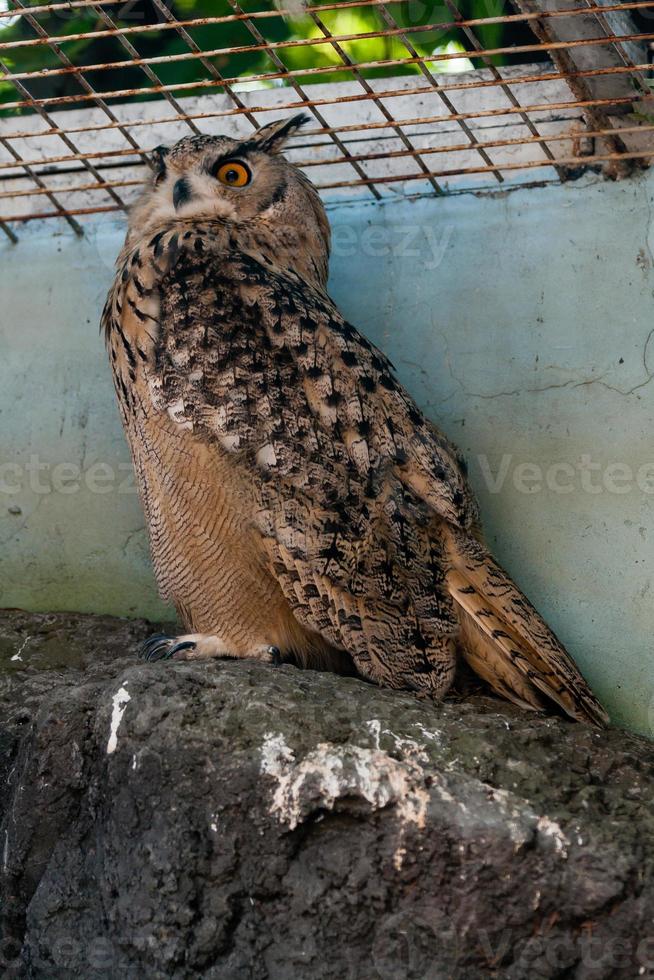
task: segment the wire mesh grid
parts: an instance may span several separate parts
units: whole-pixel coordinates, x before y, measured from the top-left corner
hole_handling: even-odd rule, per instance
[[[33,219],[59,218],[80,235],[89,214],[124,210],[139,191],[153,147],[199,131],[243,135],[273,118],[304,108],[313,121],[292,143],[288,156],[308,172],[326,198],[362,194],[372,198],[568,179],[591,167],[617,177],[647,164],[654,153],[654,99],[650,90],[650,51],[654,37],[654,1],[608,2],[604,0],[515,0],[510,10],[497,0],[389,0],[344,0],[306,5],[299,0],[279,0],[279,5],[235,0],[79,0],[53,3],[0,0],[0,228],[14,242],[18,226]]]

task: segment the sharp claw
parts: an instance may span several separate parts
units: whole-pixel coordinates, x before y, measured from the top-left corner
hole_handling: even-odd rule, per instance
[[[144,650],[162,641],[166,641],[171,638],[165,634],[153,634],[145,640],[142,644],[141,649]]]
[[[151,662],[170,659],[178,652],[195,647],[195,643],[190,641],[176,643],[175,638],[164,634],[155,634],[147,639],[141,646],[139,653],[140,658],[146,661]]]
[[[155,634],[143,642],[140,648],[139,653],[140,658],[144,660],[149,661],[160,659],[163,652],[171,641],[170,637],[164,634]]]
[[[268,647],[268,653],[270,654],[271,658],[272,665],[276,667],[283,664],[281,653],[278,647],[272,645]]]

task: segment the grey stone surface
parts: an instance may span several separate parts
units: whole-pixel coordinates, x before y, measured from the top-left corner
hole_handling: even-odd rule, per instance
[[[152,628],[147,623],[61,614],[46,616],[0,613],[0,835],[2,924],[0,976],[92,980],[146,978],[403,980],[654,977],[654,785],[651,743],[615,730],[600,733],[557,718],[529,716],[489,698],[473,696],[436,705],[350,679],[248,663],[139,664],[134,647]]]

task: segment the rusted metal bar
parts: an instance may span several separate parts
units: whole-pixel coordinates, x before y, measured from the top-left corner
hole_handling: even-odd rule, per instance
[[[70,211],[38,212],[21,215],[12,215],[6,216],[6,220],[15,223],[24,223],[33,220],[39,220],[53,218],[65,218],[70,219],[72,215],[79,216],[111,212],[119,212],[123,210],[119,205],[102,206],[68,210]]]
[[[130,56],[130,61],[123,63],[124,66],[133,65],[139,67],[150,81],[156,86],[162,87],[162,81],[156,73],[150,66],[150,60],[141,58],[138,52],[126,36],[120,35],[117,40]],[[194,135],[200,135],[200,131],[192,120],[184,119],[184,111],[170,91],[163,91],[163,96],[177,114],[179,119],[184,121]],[[116,30],[117,26],[109,15],[102,7],[97,7],[97,14],[110,29]],[[84,72],[88,71],[88,67],[84,67]]]
[[[137,25],[65,35],[55,35],[58,44],[88,39],[94,40],[123,35],[130,35],[184,28],[190,28],[238,22],[246,18],[258,19],[296,16],[293,11],[280,8],[240,15],[236,14],[183,20],[175,20],[169,9],[165,6],[171,21]],[[588,7],[575,7],[552,11],[529,12],[453,21],[439,22],[434,26],[443,31],[466,26],[474,28],[482,26],[521,23],[527,23],[536,19],[554,19],[565,17],[588,16],[588,14],[605,15],[606,8],[594,5],[588,0]],[[388,5],[405,0],[351,0],[351,2],[342,2],[302,8],[305,14],[320,13],[337,9],[373,7],[382,10]],[[654,7],[654,0],[635,0],[635,2],[612,4],[609,9],[610,13],[636,11]],[[47,40],[39,38],[0,42],[0,50],[32,47],[47,44]],[[428,28],[416,26],[412,28],[401,28],[405,32],[417,32]],[[362,36],[371,37],[377,35],[370,33]],[[152,0],[158,8],[159,0]],[[303,44],[300,40],[294,44]]]
[[[575,101],[568,102],[528,104],[517,107],[502,107],[443,115],[406,118],[397,121],[398,125],[406,126],[413,125],[425,125],[476,119],[507,116],[527,112],[532,113],[544,111],[565,111],[586,108],[586,103]],[[114,158],[133,156],[131,150],[92,150],[85,154],[80,153],[42,158],[26,161],[34,167],[41,164],[66,163],[87,159]],[[331,135],[350,132],[365,132],[388,128],[390,124],[385,120],[332,127],[326,126],[316,129],[306,131],[305,136]],[[0,162],[0,170],[13,169],[15,165],[11,162]],[[614,105],[613,100],[593,100],[591,104]],[[539,136],[542,140],[547,141],[549,137]],[[126,167],[132,161],[126,161]]]
[[[649,158],[654,157],[654,149],[623,154],[619,153],[595,154],[582,158],[577,157],[561,158],[557,161],[563,165],[578,166],[582,159],[584,166],[613,160],[617,162],[625,158],[638,160],[644,157]],[[431,171],[438,178],[462,176],[488,172],[493,168],[479,166],[436,171]],[[550,160],[537,160],[518,163],[502,164],[502,171],[514,171],[543,168],[547,167],[553,169]],[[399,175],[387,175],[369,179],[376,183],[388,183],[407,182],[424,179],[423,175],[414,173]],[[336,189],[351,187],[355,187],[361,182],[353,181],[342,181],[316,185],[319,190]]]
[[[416,117],[399,120],[402,126],[436,123],[511,115],[521,112],[556,111],[564,111],[583,108],[585,104],[575,101],[570,102],[546,103],[538,103],[514,107],[499,107],[491,109],[472,111],[450,115]],[[337,130],[342,133],[357,131],[365,131],[383,128],[387,128],[387,122],[369,122],[363,123],[339,126]],[[594,100],[595,103],[613,105],[613,100]],[[317,135],[323,131],[312,131],[312,134]],[[540,139],[547,140],[542,135]]]
[[[71,0],[63,3],[41,4],[29,8],[32,15],[38,13],[65,12],[73,9],[88,8],[98,7],[101,3],[116,4],[124,2],[124,0]],[[14,18],[22,13],[15,9],[10,8],[0,11],[0,20],[4,18]]]
[[[14,159],[17,165],[23,169],[25,173],[37,186],[46,190],[46,195],[51,202],[59,211],[78,236],[83,234],[81,226],[75,221],[73,217],[66,213],[65,208],[61,205],[56,196],[51,190],[46,188],[46,186],[39,175],[35,174],[30,165],[24,161],[20,154],[11,143],[6,142],[4,138],[0,137],[0,143]]]
[[[365,180],[350,180],[333,182],[315,185],[320,190],[340,189],[361,187],[370,183],[379,184],[386,184],[402,182],[425,181],[424,174],[415,172],[410,174],[388,175],[376,177],[367,176]],[[119,206],[100,206],[41,213],[31,213],[23,215],[0,215],[0,221],[23,222],[44,218],[88,215],[99,213],[120,211]],[[612,160],[619,161],[626,157],[631,159],[650,158],[654,157],[654,149],[624,154],[595,154],[582,158],[576,157],[560,158],[559,163],[576,167],[582,159],[585,166]],[[493,168],[485,165],[436,171],[431,171],[436,178],[443,178],[478,174],[491,172]],[[502,164],[502,171],[515,171],[544,168],[553,168],[550,160],[536,160],[517,163]]]
[[[618,36],[608,29],[606,20],[601,21],[593,16],[584,21],[570,24],[563,20],[554,22],[537,18],[530,23],[531,29],[547,50],[554,63],[567,77],[566,82],[578,100],[589,100],[598,95],[603,97],[624,96],[633,90],[634,100],[643,93],[638,72],[629,59],[625,59],[624,48],[620,54],[622,64],[615,67],[628,67],[629,77],[622,76],[619,80],[605,78],[596,83],[574,77],[578,69],[587,67],[590,47],[593,49],[593,65],[612,67],[618,58],[612,43],[617,39],[623,43],[627,41],[650,40],[633,34],[622,34]],[[614,134],[605,136],[603,140],[611,153],[609,173],[627,175],[633,168],[625,143],[616,130]],[[609,123],[608,113],[596,107],[586,109],[586,117],[589,127],[596,129],[606,127]],[[538,13],[541,0],[514,0],[518,9],[530,13]],[[614,165],[614,161],[622,156],[626,162],[622,167]],[[560,0],[551,0],[550,6],[556,9]],[[583,33],[583,37],[569,39],[571,34]],[[593,32],[601,36],[592,36]]]
[[[394,131],[413,158],[420,170],[424,173],[433,189],[438,195],[443,192],[438,183],[429,172],[428,168],[403,130],[395,121],[391,113],[376,95],[373,89],[363,77],[341,46],[337,39],[333,36],[322,20],[316,13],[312,13],[310,17],[329,42],[345,67],[350,70],[354,78],[365,92],[370,94],[373,103],[382,116],[389,122]]]
[[[100,96],[105,99],[156,95],[165,92],[223,87],[225,81],[229,84],[263,82],[283,80],[293,87],[298,76],[323,76],[346,70],[341,64],[299,69],[288,69],[245,76],[234,76],[220,82],[213,79],[200,80],[141,88],[135,88],[104,91],[90,95],[59,96],[16,102],[2,103],[2,109],[53,105],[73,105],[89,101]],[[563,42],[558,45],[524,45],[519,48],[510,47],[456,52],[405,58],[381,59],[358,63],[357,69],[368,69],[407,66],[423,63],[454,61],[462,58],[481,59],[503,53],[530,52],[581,44],[594,45],[609,43],[607,38],[573,42]],[[617,66],[606,69],[577,72],[561,72],[560,77],[565,79],[603,74],[616,74],[633,70],[624,66]],[[518,80],[499,77],[496,81],[498,85],[518,84]],[[316,105],[320,102],[304,96],[302,100],[308,107]],[[633,35],[638,39],[654,39],[654,33]],[[648,70],[650,65],[646,63],[632,66],[638,70]],[[546,80],[552,76],[544,73],[538,80]],[[271,58],[276,53],[265,51]],[[261,111],[270,111],[270,107],[264,107]],[[479,87],[475,82],[469,87]],[[376,97],[381,98],[381,93],[375,93]],[[398,95],[412,93],[398,92]],[[336,102],[342,101],[339,97]]]
[[[67,1],[62,3],[40,4],[29,8],[32,13],[50,13],[67,12],[73,9],[93,9],[101,6],[124,4],[125,0],[75,0]],[[226,16],[226,20],[234,21],[240,19],[261,19],[297,16],[297,9],[285,8],[280,3],[279,7]],[[397,3],[402,3],[406,0],[334,0],[334,2],[325,3],[313,8],[309,7],[305,9],[326,10],[361,7],[372,7],[382,2]],[[16,17],[18,12],[11,9],[0,11],[0,19]],[[212,23],[217,22],[213,18],[202,19]]]
[[[266,53],[289,48],[300,48],[339,44],[351,41],[430,32],[442,29],[442,24],[435,23],[416,27],[409,27],[314,38],[307,38],[274,42],[263,41],[256,44],[186,52],[170,55],[143,57],[130,45],[132,56],[127,60],[76,66],[71,64],[66,67],[8,74],[2,81],[40,79],[64,75],[138,67],[144,70],[153,65],[169,64],[212,57],[261,51]],[[472,43],[472,49],[434,54],[416,55],[408,59],[398,59],[352,65],[357,68],[365,68],[389,65],[395,61],[398,65],[458,60],[462,58],[483,60],[489,69],[496,67],[487,59],[498,55],[532,53],[544,50],[555,52],[571,49],[611,45],[618,42],[654,40],[654,32],[595,38],[582,38],[569,41],[553,41],[549,43],[506,46],[485,50],[476,39],[471,29],[454,21],[455,26],[462,28]],[[294,72],[298,74],[312,74],[320,72],[322,68],[307,68]],[[154,72],[149,77],[157,87],[162,84]],[[243,76],[230,81],[246,81],[260,76]],[[121,34],[116,37],[125,45],[130,43]],[[444,0],[450,10],[457,9],[454,3]],[[339,69],[330,66],[332,71]],[[636,67],[630,64],[630,70]],[[311,15],[314,20],[318,15]]]
[[[17,244],[18,240],[18,237],[9,226],[2,220],[0,220],[0,228],[10,240],[13,244]]]
[[[291,85],[298,96],[305,104],[307,108],[322,127],[327,125],[325,118],[317,108],[315,103],[308,97],[303,88],[297,81],[295,77],[296,72],[289,71],[273,49],[267,48],[266,53],[271,62],[278,68],[277,77],[284,79]],[[247,17],[244,22],[247,29],[259,44],[267,42],[256,25]],[[337,134],[333,132],[332,139],[344,156],[349,156],[349,151]],[[352,167],[360,178],[364,181],[366,180],[366,173],[359,163],[353,163]],[[229,0],[230,5],[236,13],[244,14],[237,0]],[[370,192],[375,199],[380,199],[380,194],[376,188],[370,183]]]
[[[94,102],[112,122],[120,123],[117,118],[80,72],[75,77],[87,96],[92,96]],[[26,95],[47,126],[54,126],[53,121],[42,105],[32,99],[27,89],[17,80],[13,84],[20,94]],[[25,6],[24,0],[15,0],[18,9],[21,9],[26,20],[38,36],[48,36],[44,29]],[[56,43],[53,42],[49,45],[60,61],[67,66],[72,64],[68,56],[64,54]],[[57,134],[64,144],[74,153],[78,152],[75,145],[65,132],[57,127]],[[120,132],[137,153],[143,153],[135,139],[118,124]],[[124,203],[120,196],[111,188],[108,193],[119,206],[124,207]],[[94,178],[99,182],[103,179],[87,161],[85,165]],[[0,67],[3,71],[7,67],[0,61]],[[80,235],[83,230],[79,229]]]
[[[479,148],[490,149],[532,145],[541,143],[574,142],[580,135],[591,138],[599,137],[612,133],[614,129],[578,132],[569,131],[549,136],[544,135],[484,140],[475,148],[468,143],[438,146],[430,146],[419,149],[422,155],[452,154],[475,151]],[[413,151],[404,149],[352,154],[349,158],[335,157],[316,159],[299,159],[293,161],[296,166],[304,169],[334,165],[343,165],[354,160],[371,161],[403,158],[413,156]],[[54,188],[58,194],[72,194],[94,192],[109,186],[124,188],[128,187],[143,186],[143,179],[124,179],[115,181],[108,181],[101,185],[95,184],[72,185]],[[8,199],[39,196],[48,193],[47,189],[39,188],[0,192],[0,199]],[[640,126],[626,127],[619,129],[622,135],[654,133],[654,124]],[[578,164],[586,165],[589,156],[580,156],[575,158]],[[504,164],[490,164],[494,167],[504,168]]]
[[[439,88],[439,93],[498,87],[499,83],[495,79],[486,80],[481,79],[471,82],[443,83]],[[564,74],[553,72],[516,76],[510,79],[511,83],[523,85],[562,80],[568,78]],[[376,90],[375,95],[379,98],[407,97],[430,94],[434,87],[421,86],[413,89]],[[358,93],[311,100],[312,105],[323,106],[370,100],[370,96],[364,93]],[[293,111],[309,106],[305,99],[271,106],[249,106],[250,113],[277,111]],[[169,116],[125,121],[121,125],[131,128],[159,126],[176,122],[178,118]],[[22,130],[4,134],[6,139],[29,139],[57,135],[60,130],[56,126],[47,130],[38,132]],[[239,108],[217,111],[190,113],[188,117],[196,120],[220,119],[242,114]],[[561,104],[570,109],[590,104],[611,106],[633,104],[633,97],[619,99],[590,100],[590,103],[577,101]],[[67,127],[66,132],[70,134],[99,131],[116,128],[116,124],[91,124],[84,126]],[[608,73],[629,72],[628,68],[613,68],[581,73],[585,76]],[[445,121],[456,116],[454,107],[450,115],[441,117],[424,117],[426,121]],[[387,122],[362,124],[371,127],[378,126],[384,128],[388,126]],[[537,108],[545,110],[552,107],[549,103],[541,103]],[[334,131],[348,131],[349,126],[336,127]],[[360,124],[354,124],[354,128],[360,128]],[[523,111],[531,111],[527,106]],[[465,114],[459,118],[466,118]]]
[[[163,0],[152,0],[155,6],[166,19],[166,26],[173,26],[190,51],[200,56],[200,62],[208,73],[221,84],[225,92],[236,106],[256,130],[257,122],[255,117],[233,89],[225,80],[219,71],[184,28],[174,17]]]
[[[510,86],[502,77],[497,68],[486,54],[482,55],[483,46],[479,41],[475,32],[471,27],[462,28],[464,34],[473,47],[483,58],[484,64],[491,73],[494,80],[502,83],[500,88],[513,107],[519,110],[521,108],[520,103]],[[534,137],[539,135],[536,126],[526,113],[520,112],[520,118]],[[464,20],[454,0],[445,0],[446,6],[456,19]],[[547,160],[554,161],[554,156],[546,143],[541,142],[541,148]],[[557,168],[557,173],[563,178],[564,174]]]
[[[106,181],[101,184],[96,183],[83,185],[73,185],[54,188],[58,194],[67,194],[88,193],[100,191],[109,187],[120,188],[139,186],[144,186],[144,181],[140,179],[133,179],[131,180]],[[49,189],[45,188],[35,188],[35,189],[0,191],[0,199],[15,199],[27,197],[34,197],[48,194]]]
[[[440,100],[446,107],[451,115],[456,114],[456,109],[453,103],[443,91],[441,86],[425,63],[419,63],[418,67],[421,73],[427,80],[438,95]],[[458,124],[462,131],[467,137],[471,145],[475,147],[486,164],[492,165],[492,161],[484,148],[480,149],[479,144],[471,129],[464,120],[458,120]],[[387,6],[383,5],[378,9],[381,16],[391,29],[395,30],[398,26]],[[417,57],[418,53],[403,30],[397,37],[412,57]],[[504,179],[500,171],[496,169],[493,172],[497,182],[502,183]]]
[[[575,7],[552,11],[543,11],[536,14],[521,13],[470,19],[465,22],[467,26],[521,22],[537,17],[553,18],[584,15],[595,12],[605,13],[607,7],[591,5],[583,9]],[[246,19],[273,19],[297,16],[297,9],[284,8],[281,4],[266,10],[252,11],[247,13],[177,20],[181,26],[192,27],[234,22]],[[302,7],[304,14],[313,11],[317,13],[341,9],[366,8],[405,2],[405,0],[337,0],[333,2],[312,6]],[[33,6],[29,8],[31,14],[43,12],[66,12],[78,8],[117,5],[125,0],[95,0],[91,3],[83,2]],[[632,0],[613,4],[609,8],[609,12],[638,10],[653,6],[651,0]],[[155,23],[118,28],[119,33],[138,33],[166,29],[166,25]],[[114,35],[114,31],[85,32],[75,35],[58,35],[56,40],[61,41]],[[0,21],[4,18],[10,19],[20,15],[20,11],[10,9],[0,11]],[[24,46],[32,41],[5,42],[13,46]],[[458,25],[454,24],[443,24],[444,28]]]
[[[56,156],[52,156],[24,161],[21,165],[37,166],[45,164],[49,166],[56,163],[65,163],[77,161],[83,162],[87,160],[96,159],[114,159],[118,157],[134,157],[134,151],[126,149],[120,150],[101,150],[84,152],[84,153],[78,151],[72,154],[64,154]],[[12,169],[18,165],[10,161],[4,161],[0,163],[0,170]],[[128,160],[126,165],[133,163],[134,161]]]

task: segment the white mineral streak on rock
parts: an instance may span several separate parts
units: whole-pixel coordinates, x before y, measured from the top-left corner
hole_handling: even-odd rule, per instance
[[[424,739],[438,743],[441,743],[443,739],[442,733],[438,731],[431,731],[425,728],[423,724],[419,722],[414,723],[414,727],[418,729],[421,735]]]
[[[547,838],[551,839],[554,845],[556,852],[561,854],[562,858],[567,858],[568,854],[567,848],[570,846],[570,842],[563,832],[559,824],[553,821],[546,816],[541,816],[538,820],[537,827],[538,832]]]
[[[267,773],[275,776],[282,762],[290,763],[294,762],[294,755],[291,749],[287,745],[282,734],[265,733],[264,736],[265,741],[262,747],[262,772]]]
[[[23,661],[22,654],[27,644],[32,637],[28,635],[26,636],[19,649],[11,658],[11,662],[18,661]]]
[[[366,726],[372,734],[375,747],[380,750],[380,741],[382,734],[390,737],[393,741],[395,749],[408,756],[419,759],[424,762],[428,762],[428,756],[425,750],[425,745],[409,737],[398,736],[389,729],[382,729],[380,720],[375,719],[366,722]],[[426,730],[419,722],[413,727],[417,727],[424,739],[433,740],[437,740],[439,736]]]
[[[340,797],[359,797],[365,799],[374,811],[394,804],[400,822],[401,838],[395,857],[396,866],[400,868],[405,851],[402,844],[405,829],[410,823],[421,829],[425,826],[429,793],[425,786],[425,773],[417,758],[396,759],[378,748],[363,748],[358,746],[321,743],[302,760],[298,762],[281,734],[265,733],[261,758],[261,771],[277,780],[270,811],[276,813],[280,821],[293,829],[301,822],[305,811],[320,808],[331,809]]]
[[[378,750],[380,746],[381,728],[381,724],[379,720],[374,719],[367,722],[366,725],[370,731],[373,736],[375,746]]]
[[[107,746],[107,754],[111,754],[116,750],[117,744],[117,733],[125,710],[127,705],[131,699],[126,687],[128,682],[114,694],[112,701],[113,705],[110,727],[110,734]]]
[[[443,808],[451,824],[458,827],[462,840],[481,837],[486,833],[505,835],[517,852],[536,836],[565,860],[569,843],[560,826],[549,818],[535,813],[529,802],[513,793],[490,785],[469,776],[449,770],[447,774],[432,767],[425,746],[411,738],[397,736],[374,719],[366,723],[372,738],[372,747],[321,743],[298,761],[281,733],[265,733],[261,753],[261,772],[276,779],[270,811],[292,830],[313,811],[332,809],[339,798],[358,797],[368,802],[373,811],[393,805],[400,824],[400,834],[394,857],[395,868],[401,868],[406,853],[405,834],[409,825],[424,830],[430,799],[433,809]],[[393,755],[379,747],[382,734],[393,741]]]

